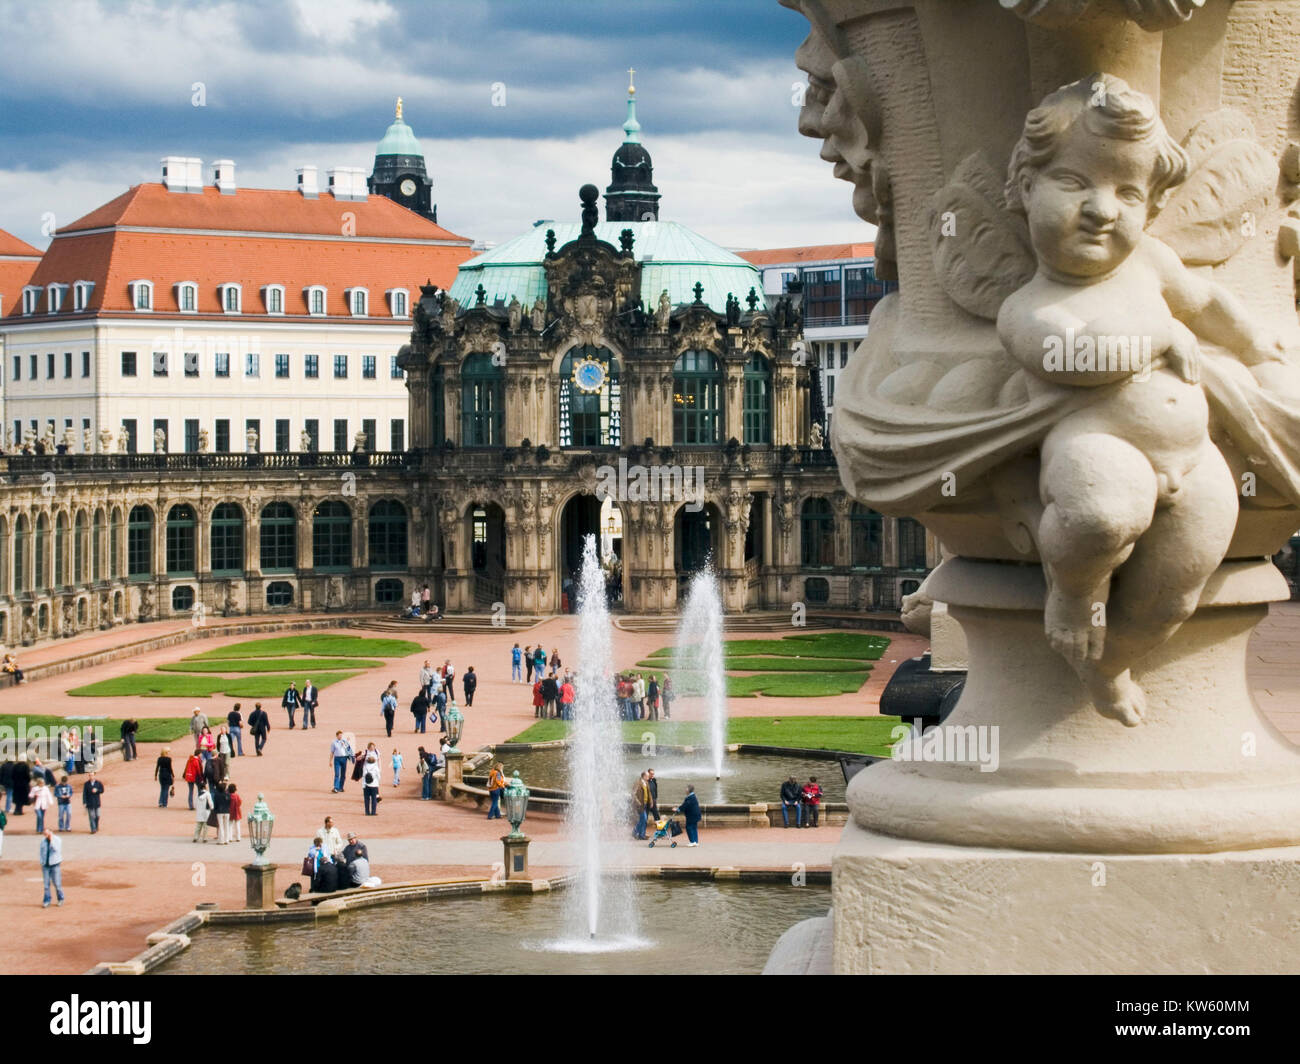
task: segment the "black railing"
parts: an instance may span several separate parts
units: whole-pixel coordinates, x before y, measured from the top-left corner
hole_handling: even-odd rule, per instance
[[[279,470],[310,468],[389,468],[406,469],[420,466],[420,457],[410,452],[268,452],[224,453],[183,452],[175,453],[27,455],[0,455],[0,470],[16,475],[50,472],[79,473],[106,472]]]

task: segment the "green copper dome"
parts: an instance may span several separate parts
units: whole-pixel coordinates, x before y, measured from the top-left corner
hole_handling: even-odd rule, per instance
[[[404,156],[422,156],[423,152],[410,126],[399,117],[390,125],[375,151],[376,157],[389,155]]]
[[[703,302],[719,313],[724,311],[728,292],[743,301],[751,286],[762,292],[760,273],[754,266],[676,222],[649,221],[645,222],[606,222],[595,225],[595,236],[617,247],[622,229],[634,231],[634,256],[642,265],[642,298],[647,314],[654,311],[662,291],[667,289],[673,305],[693,302],[696,281],[703,285]],[[482,283],[489,305],[499,298],[508,303],[513,296],[529,308],[537,298],[546,299],[546,282],[544,266],[546,229],[555,229],[557,249],[580,235],[580,224],[547,222],[462,264],[449,293],[464,307],[473,307],[477,286]]]

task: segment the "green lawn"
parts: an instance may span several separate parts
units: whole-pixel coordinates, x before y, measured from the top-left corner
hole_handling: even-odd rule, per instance
[[[792,657],[836,658],[867,660],[878,660],[890,643],[889,637],[856,633],[826,632],[790,636],[775,640],[743,639],[726,641],[724,645],[727,657],[758,654]],[[666,647],[653,652],[649,657],[671,661],[676,648]]]
[[[68,694],[81,697],[109,697],[132,696],[155,697],[208,697],[220,694],[235,698],[279,699],[290,682],[299,683],[304,678],[298,674],[267,674],[235,678],[219,676],[153,672],[116,677],[69,690]],[[362,673],[358,672],[327,672],[311,676],[318,687],[323,688]]]
[[[862,660],[827,658],[773,656],[727,656],[723,665],[727,671],[762,672],[844,672],[870,670],[870,666]],[[648,659],[636,663],[639,668],[652,671],[667,671],[672,659]]]
[[[728,698],[746,698],[761,695],[771,697],[818,697],[854,693],[863,686],[870,674],[860,663],[854,663],[859,671],[842,671],[826,670],[813,674],[802,672],[765,672],[742,676],[730,674],[726,675],[726,690]],[[690,696],[703,694],[703,681],[699,674],[678,671],[671,673],[676,694]],[[631,670],[634,675],[639,672],[646,680],[653,674],[662,682],[665,671],[661,668],[656,670]]]
[[[222,659],[199,659],[191,657],[178,662],[157,665],[157,670],[164,672],[197,673],[260,673],[300,671],[307,677],[313,677],[317,672],[379,668],[383,665],[383,661],[359,658],[329,658],[325,657],[291,658],[273,658],[259,657],[243,659],[236,658]]]
[[[244,641],[194,655],[186,660],[199,660],[306,655],[352,658],[361,656],[382,658],[403,657],[422,651],[421,645],[412,641],[384,638],[373,638],[327,633],[309,633],[300,635],[267,638]]]
[[[105,741],[117,741],[120,736],[120,726],[123,718],[113,717],[100,720],[77,720],[54,716],[39,716],[21,715],[28,736],[34,726],[43,727],[57,735],[58,728],[65,726],[85,726],[102,727]],[[189,731],[189,718],[140,718],[136,742],[170,742],[187,735]],[[0,715],[0,727],[10,728],[17,732],[20,715]]]
[[[893,740],[890,732],[901,724],[900,718],[891,716],[827,717],[795,717],[783,718],[757,717],[735,717],[728,721],[727,742],[806,749],[834,750],[887,756]],[[657,744],[702,746],[709,744],[707,722],[661,721],[623,722],[624,741],[631,743],[642,743],[647,732],[653,733]],[[569,726],[568,722],[547,720],[538,722],[513,738],[510,742],[544,742],[566,738]]]

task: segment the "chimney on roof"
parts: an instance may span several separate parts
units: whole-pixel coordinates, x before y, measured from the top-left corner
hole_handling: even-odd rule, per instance
[[[368,192],[365,176],[365,172],[362,168],[346,167],[336,167],[327,171],[328,190],[337,200],[362,201],[367,200]]]
[[[297,169],[297,179],[298,191],[306,198],[313,199],[318,198],[319,193],[317,181],[317,166],[305,166]]]
[[[236,195],[237,187],[234,175],[235,162],[228,160],[219,160],[213,163],[213,183],[223,195]]]
[[[203,186],[201,166],[201,160],[197,158],[172,156],[162,158],[162,176],[164,185],[169,191],[201,193]]]

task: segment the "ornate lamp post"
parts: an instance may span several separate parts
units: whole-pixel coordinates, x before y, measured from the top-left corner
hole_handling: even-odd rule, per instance
[[[529,879],[527,851],[530,839],[519,830],[525,818],[530,793],[516,771],[504,791],[504,802],[506,814],[512,829],[508,835],[502,837],[504,852],[505,875],[507,880],[514,878]]]
[[[253,809],[248,818],[251,845],[255,855],[253,862],[244,866],[246,877],[246,908],[255,909],[273,908],[275,895],[274,880],[277,865],[267,862],[266,853],[270,846],[275,818],[266,803],[263,794],[259,793]]]

